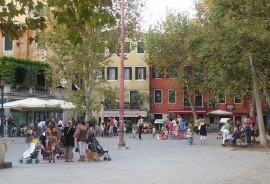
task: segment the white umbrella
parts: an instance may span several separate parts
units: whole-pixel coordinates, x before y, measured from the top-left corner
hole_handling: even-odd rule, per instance
[[[222,115],[220,116],[225,115],[232,115],[232,112],[225,111],[221,110],[215,110],[210,112],[207,114],[212,115]]]
[[[48,103],[49,104],[53,106],[57,106],[61,108],[59,109],[66,110],[71,110],[75,108],[75,105],[71,102],[67,102],[63,100],[53,99],[51,99],[47,101]]]
[[[57,104],[49,104],[48,101],[36,98],[28,98],[26,99],[18,100],[10,102],[4,103],[3,106],[5,108],[11,108],[17,110],[21,110],[19,111],[30,109],[52,109],[57,108],[60,106]]]

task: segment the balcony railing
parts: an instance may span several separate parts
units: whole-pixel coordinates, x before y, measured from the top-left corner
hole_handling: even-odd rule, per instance
[[[17,95],[38,95],[36,96],[43,95],[50,95],[50,91],[45,89],[41,89],[29,88],[21,88],[11,87],[7,85],[4,89],[4,93],[14,94]]]

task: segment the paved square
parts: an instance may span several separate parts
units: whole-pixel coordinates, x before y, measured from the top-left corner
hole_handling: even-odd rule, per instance
[[[28,146],[24,141],[24,138],[20,138],[16,137],[6,153],[6,161],[12,161],[13,165],[12,169],[4,169],[0,170],[0,184],[15,184],[19,183],[26,184],[49,184],[47,183],[64,184],[70,183],[77,184],[109,184],[170,184],[189,183],[193,184],[240,183],[270,183],[270,177],[268,177],[270,170],[269,152],[234,151],[229,147],[221,147],[221,139],[217,139],[217,134],[208,134],[206,145],[200,145],[199,136],[195,135],[195,141],[196,145],[188,145],[186,140],[161,140],[153,139],[151,135],[143,134],[142,136],[143,140],[131,139],[126,136],[126,142],[129,149],[125,150],[118,150],[118,137],[98,139],[103,148],[108,149],[113,161],[87,162],[79,162],[77,153],[75,153],[74,163],[67,163],[62,159],[57,159],[55,164],[42,161],[38,164],[19,164],[19,160]]]

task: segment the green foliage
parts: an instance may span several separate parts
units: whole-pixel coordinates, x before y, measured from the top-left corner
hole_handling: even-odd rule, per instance
[[[19,85],[22,87],[32,87],[36,86],[36,76],[39,71],[45,70],[49,69],[49,64],[38,61],[34,61],[25,59],[21,59],[12,57],[8,57],[4,56],[5,57],[0,57],[0,62],[1,74],[4,75],[5,79],[6,79],[6,83],[10,84]],[[24,70],[25,72],[24,80],[22,80],[16,81],[14,76],[16,76],[16,71],[19,70]]]
[[[63,0],[65,1],[50,1],[51,6],[59,6],[65,4],[65,6],[53,11],[47,11],[48,28],[45,32],[39,34],[39,38],[38,47],[49,51],[46,57],[46,61],[52,66],[52,75],[53,87],[57,86],[62,78],[66,78],[72,85],[76,85],[80,88],[74,92],[69,92],[68,97],[76,106],[76,112],[85,116],[88,121],[92,116],[92,112],[100,112],[102,97],[106,98],[110,93],[104,93],[106,84],[103,78],[99,78],[98,73],[111,63],[110,56],[99,51],[110,45],[120,45],[120,36],[119,32],[120,28],[120,20],[118,14],[121,7],[121,1],[117,0],[109,1],[91,1],[87,0],[77,1]],[[126,14],[130,19],[126,18],[126,22],[128,29],[127,33],[130,35],[137,33],[136,29],[139,22],[134,18],[138,15],[133,12],[141,12],[136,8],[141,6],[141,0],[130,0],[126,5]],[[117,94],[110,100],[111,104],[115,106]],[[117,24],[111,17],[115,15]],[[102,8],[102,6],[107,6],[107,8]],[[110,27],[113,23],[114,27]]]
[[[46,0],[48,1],[40,0],[16,0],[10,1],[0,0],[0,30],[3,37],[7,34],[10,36],[11,40],[17,39],[23,35],[28,29],[35,30],[45,30],[47,27],[47,23],[43,13],[45,6],[52,10],[55,19],[59,24],[63,24],[67,26],[68,30],[68,35],[67,37],[72,43],[77,44],[82,42],[83,33],[81,32],[90,27],[92,29],[99,27],[110,27],[116,25],[116,18],[119,14],[113,11],[113,0],[106,0],[102,1],[98,0],[79,0],[81,1],[73,0]],[[17,18],[25,16],[24,20],[22,22],[18,22]]]

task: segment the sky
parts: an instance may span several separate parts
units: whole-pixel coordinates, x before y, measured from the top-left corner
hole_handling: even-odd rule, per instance
[[[142,28],[143,30],[147,30],[150,25],[156,23],[158,20],[163,19],[165,18],[166,10],[169,9],[170,9],[182,12],[187,12],[191,14],[191,16],[195,14],[194,5],[194,0],[145,0],[147,1],[145,9],[145,11],[143,14],[144,19],[143,20]]]

